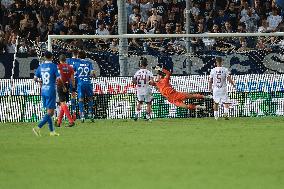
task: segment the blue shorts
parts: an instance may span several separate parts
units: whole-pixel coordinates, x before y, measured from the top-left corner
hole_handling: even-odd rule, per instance
[[[85,85],[78,85],[77,90],[79,100],[81,97],[81,99],[85,97],[92,97],[93,95],[93,88],[92,84],[89,84]]]
[[[43,107],[47,109],[55,109],[56,107],[56,95],[52,96],[42,96]]]

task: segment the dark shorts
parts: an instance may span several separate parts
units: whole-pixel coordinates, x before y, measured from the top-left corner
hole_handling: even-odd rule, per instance
[[[57,89],[58,96],[59,100],[59,102],[68,102],[69,100],[69,90],[70,84],[64,84],[67,90],[66,89],[66,93],[65,91],[64,93],[63,86],[58,86]]]

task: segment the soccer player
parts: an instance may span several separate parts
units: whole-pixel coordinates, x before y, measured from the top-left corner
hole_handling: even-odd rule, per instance
[[[229,106],[229,101],[227,91],[227,81],[235,87],[235,84],[230,75],[230,73],[227,68],[223,67],[222,65],[223,61],[221,57],[216,57],[216,67],[211,70],[209,84],[209,90],[214,93],[213,94],[214,106],[213,104],[214,116],[217,121],[218,117],[218,109],[219,103],[225,104],[224,105],[224,116],[226,120],[228,120]]]
[[[60,107],[60,113],[56,124],[59,128],[61,125],[63,116],[66,115],[69,121],[69,127],[71,127],[75,125],[73,118],[72,118],[67,105],[66,102],[70,101],[69,100],[69,87],[72,86],[72,96],[76,96],[74,94],[76,90],[75,85],[74,73],[74,69],[69,65],[66,62],[66,56],[62,54],[62,55],[59,56],[59,60],[60,64],[58,65],[58,69],[60,73],[63,84],[57,86],[57,92],[59,97]]]
[[[52,62],[53,57],[51,52],[47,51],[46,50],[45,55],[46,61],[37,68],[34,79],[37,82],[41,82],[41,92],[43,104],[43,107],[47,109],[47,113],[45,114],[43,118],[38,125],[38,126],[33,128],[33,132],[38,136],[41,136],[40,129],[45,125],[43,124],[48,123],[49,128],[50,132],[50,136],[59,136],[59,134],[55,132],[52,121],[52,117],[54,113],[54,110],[56,106],[56,83],[61,84],[62,84],[59,73],[58,74],[57,66],[53,63]]]
[[[162,95],[171,103],[179,107],[192,110],[197,109],[206,109],[206,107],[205,106],[190,104],[185,104],[184,101],[188,99],[203,99],[207,98],[209,99],[213,97],[211,95],[207,96],[199,94],[196,94],[184,92],[179,92],[177,91],[171,86],[170,81],[171,72],[159,66],[154,67],[156,68],[154,69],[158,71],[158,74],[154,82],[150,82],[150,84],[156,86]]]
[[[147,105],[146,114],[146,120],[150,120],[152,109],[151,110],[152,96],[152,90],[150,85],[148,84],[151,82],[153,82],[153,76],[152,72],[147,69],[148,62],[146,58],[141,57],[139,64],[140,69],[136,72],[133,78],[133,84],[136,84],[137,90],[137,98],[138,102],[136,112],[134,119],[136,121],[137,121],[140,110],[141,111],[143,103],[144,101]]]
[[[73,67],[76,63],[80,61],[80,59],[78,57],[78,50],[74,49],[72,52],[72,58],[68,58],[66,61],[66,63],[72,67],[73,69]],[[71,109],[72,117],[75,122],[76,119],[76,94],[74,93],[72,93],[71,98]],[[70,88],[73,89],[71,88],[76,88],[77,83],[76,81],[76,77],[75,80],[75,86],[72,85],[72,82]]]
[[[93,110],[93,94],[92,77],[96,77],[95,74],[92,63],[89,61],[85,59],[86,55],[84,51],[79,51],[78,56],[79,60],[74,66],[75,75],[77,80],[77,93],[79,100],[79,106],[81,122],[85,121],[84,100],[85,97],[88,98],[88,116],[91,120],[92,122],[94,121]]]

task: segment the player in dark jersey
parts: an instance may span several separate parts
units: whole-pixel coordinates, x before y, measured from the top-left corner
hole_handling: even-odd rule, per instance
[[[75,125],[73,118],[72,118],[67,105],[66,102],[70,101],[69,100],[69,91],[70,86],[75,86],[74,71],[74,70],[71,66],[66,63],[66,56],[62,54],[59,58],[60,64],[58,65],[58,69],[60,73],[61,79],[63,82],[63,84],[57,86],[57,91],[59,99],[60,105],[60,113],[58,117],[56,125],[59,127],[61,126],[63,115],[64,117],[64,113],[67,117],[69,122],[69,127],[71,127]],[[74,94],[76,90],[75,87],[72,87],[71,92],[72,90],[72,96],[75,96],[75,94]]]

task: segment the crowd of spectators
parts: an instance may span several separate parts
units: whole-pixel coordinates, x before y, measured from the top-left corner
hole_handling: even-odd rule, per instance
[[[118,12],[117,1],[113,0],[1,0],[0,15],[0,53],[14,53],[16,40],[19,35],[19,52],[33,52],[35,47],[33,41],[37,43],[42,42],[46,42],[49,34],[65,35],[68,34],[80,34],[84,35],[91,34],[105,35],[109,34],[114,35],[118,34]],[[220,32],[228,33],[235,32],[269,32],[284,31],[282,13],[280,9],[278,9],[273,0],[192,0],[192,7],[190,10],[191,23],[190,28],[191,33]],[[186,9],[186,0],[126,0],[128,31],[131,34],[180,34],[185,33],[186,29],[185,19]],[[237,49],[245,50],[251,48],[267,48],[267,45],[276,44],[279,38],[221,38],[215,39],[197,38],[191,40],[192,47],[198,50],[217,49]],[[160,38],[162,39],[129,39],[129,50],[147,50],[147,48],[154,48],[178,52],[184,50],[185,44],[182,38],[172,39]],[[118,48],[118,43],[117,39],[102,40],[72,40],[66,41],[71,46],[75,46],[82,49],[109,49],[116,52]]]

